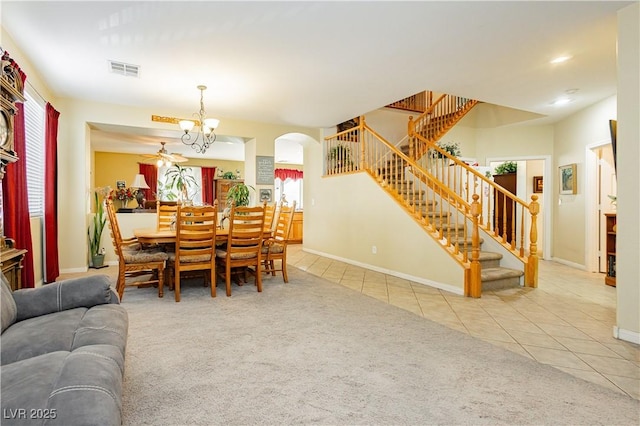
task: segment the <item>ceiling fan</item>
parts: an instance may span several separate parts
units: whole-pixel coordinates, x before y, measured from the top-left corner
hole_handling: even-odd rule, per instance
[[[158,167],[166,166],[169,167],[174,163],[186,162],[189,159],[177,153],[169,154],[165,147],[166,142],[160,142],[162,146],[160,150],[155,154],[142,154],[143,157],[150,158],[157,160]]]

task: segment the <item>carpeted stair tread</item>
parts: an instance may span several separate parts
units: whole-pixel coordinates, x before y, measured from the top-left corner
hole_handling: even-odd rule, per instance
[[[508,268],[499,267],[495,268],[483,268],[481,274],[482,292],[499,290],[509,288],[515,288],[520,287],[520,277],[525,274],[521,271]]]

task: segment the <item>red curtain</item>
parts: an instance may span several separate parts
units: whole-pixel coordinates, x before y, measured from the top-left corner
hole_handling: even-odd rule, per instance
[[[203,203],[207,205],[214,205],[214,183],[216,167],[201,167],[202,179],[202,193]]]
[[[34,288],[34,272],[32,246],[32,239],[30,227],[30,219],[27,190],[26,165],[26,149],[24,115],[24,105],[20,103],[17,106],[17,114],[14,121],[14,148],[19,160],[14,163],[7,165],[5,177],[2,182],[3,188],[4,235],[15,240],[15,247],[28,250],[23,261],[22,278],[22,287]]]
[[[60,114],[50,103],[46,103],[46,110],[45,133],[45,176],[44,189],[45,193],[44,202],[45,254],[45,264],[44,279],[45,283],[54,282],[59,275],[58,238],[57,215],[57,149],[58,119]]]
[[[139,173],[143,175],[150,189],[144,189],[144,196],[146,200],[152,200],[157,199],[157,169],[156,165],[139,163]]]
[[[295,181],[295,180],[302,179],[303,177],[303,171],[290,169],[283,169],[279,168],[274,170],[274,177],[277,178],[281,179],[283,181],[289,178]]]

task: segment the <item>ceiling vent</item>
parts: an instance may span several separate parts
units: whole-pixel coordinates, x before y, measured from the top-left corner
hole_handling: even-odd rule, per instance
[[[109,61],[110,69],[112,73],[132,77],[139,77],[139,65],[128,64],[121,62],[113,61]]]

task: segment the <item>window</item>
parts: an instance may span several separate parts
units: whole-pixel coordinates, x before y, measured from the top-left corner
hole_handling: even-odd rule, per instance
[[[193,203],[195,205],[203,205],[202,188],[202,171],[201,167],[191,166],[183,167],[186,174],[194,178],[196,183],[196,187],[189,190],[188,197]],[[157,190],[158,198],[163,201],[174,201],[178,199],[178,194],[176,189],[166,188],[167,184],[165,176],[166,172],[171,168],[165,167],[158,167],[158,186]]]
[[[24,103],[25,119],[26,156],[27,178],[27,188],[30,217],[44,217],[44,171],[45,141],[44,132],[45,112],[44,105],[33,97],[28,90],[25,93],[26,102]]]
[[[275,190],[275,197],[274,201],[279,202],[282,200],[282,195],[284,194],[286,201],[291,205],[293,201],[296,201],[296,209],[302,209],[303,207],[302,203],[303,197],[303,179],[298,179],[294,180],[287,177],[284,181],[277,177],[274,182]]]

